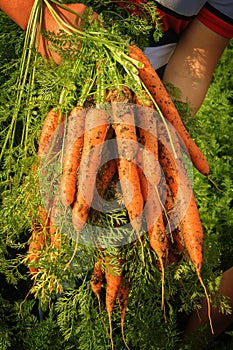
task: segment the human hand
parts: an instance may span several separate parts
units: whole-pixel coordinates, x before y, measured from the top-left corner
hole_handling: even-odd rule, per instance
[[[0,0],[0,10],[1,10],[18,25],[24,30],[27,30],[28,23],[33,6],[34,0],[16,0],[12,1],[6,0]],[[50,1],[49,3],[54,10],[62,19],[66,23],[70,26],[81,30],[82,22],[83,22],[82,17],[87,9],[87,6],[81,3],[72,4],[68,4],[62,7],[54,4]],[[53,32],[58,35],[60,29],[59,25],[55,20],[45,3],[43,9],[42,27],[41,29],[46,31]],[[46,60],[50,59],[52,58],[58,65],[60,62],[60,58],[58,54],[49,50],[49,42],[41,35],[38,50],[41,54]],[[97,19],[98,15],[95,13],[93,13],[93,21]],[[70,10],[74,12],[70,12]]]
[[[82,17],[87,9],[87,6],[81,3],[74,4],[68,4],[65,6],[74,12],[71,12],[67,9],[61,7],[57,5],[52,6],[62,20],[70,26],[75,28],[81,30],[83,21]],[[58,34],[61,29],[62,29],[59,25],[55,20],[47,6],[45,6],[44,9],[42,25],[42,30]],[[39,45],[38,50],[41,54],[46,60],[50,59],[52,58],[58,65],[60,62],[60,56],[54,52],[49,49],[49,42],[42,36],[41,36]],[[93,15],[93,21],[98,19],[98,14],[94,12]]]

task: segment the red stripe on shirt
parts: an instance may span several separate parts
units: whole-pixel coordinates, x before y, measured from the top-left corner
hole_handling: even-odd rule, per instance
[[[160,9],[157,8],[157,11],[161,19],[163,26],[164,33],[165,32],[170,29],[172,29],[178,34],[179,34],[185,30],[192,20],[191,16],[189,19],[185,19],[174,17],[174,16],[167,13],[166,13]]]
[[[229,39],[233,38],[233,24],[229,23],[215,15],[211,11],[204,7],[203,7],[199,13],[197,17],[200,21],[210,29],[222,36]]]

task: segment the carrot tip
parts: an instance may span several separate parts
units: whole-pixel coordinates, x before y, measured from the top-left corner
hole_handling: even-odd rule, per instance
[[[204,290],[204,291],[206,298],[207,306],[207,310],[209,322],[210,327],[211,331],[211,332],[214,336],[214,333],[215,335],[212,322],[211,311],[210,299],[205,285],[200,274],[200,272],[197,268],[196,272],[199,280]]]

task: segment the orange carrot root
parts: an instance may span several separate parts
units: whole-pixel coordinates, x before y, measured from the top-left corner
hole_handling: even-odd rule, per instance
[[[59,139],[60,133],[62,134],[63,133],[63,129],[58,129],[59,125],[64,121],[64,116],[61,116],[60,111],[55,111],[57,110],[53,109],[47,114],[43,125],[39,143],[38,152],[38,157],[41,158],[45,155],[47,154],[56,152],[60,147],[59,143]],[[56,141],[54,138],[56,130],[58,132]],[[58,144],[55,143],[58,142]]]
[[[203,175],[208,176],[210,172],[210,169],[207,161],[205,157],[194,141],[192,139],[184,125],[180,116],[175,106],[163,84],[150,62],[141,49],[134,45],[129,46],[129,56],[134,59],[138,60],[144,64],[143,68],[138,68],[139,76],[154,99],[161,111],[163,115],[174,127],[180,135],[188,150],[194,165]]]
[[[100,257],[96,262],[94,268],[91,280],[91,287],[93,292],[96,296],[98,300],[99,306],[100,308],[100,294],[102,286],[103,277],[102,266],[102,260]]]
[[[112,275],[108,269],[105,270],[106,284],[106,308],[109,320],[109,336],[111,341],[112,347],[113,350],[114,348],[113,338],[112,329],[112,314],[114,306],[117,296],[119,288],[121,284],[121,275]]]
[[[124,331],[124,322],[126,310],[127,302],[130,289],[129,285],[125,282],[124,281],[123,277],[118,292],[118,300],[120,308],[121,318],[121,328],[122,338],[125,345],[128,350],[129,350],[129,347],[126,341]]]
[[[87,220],[89,211],[93,197],[96,180],[96,176],[101,158],[101,149],[106,138],[108,127],[107,113],[103,110],[96,108],[91,108],[86,112],[85,123],[85,128],[83,148],[81,158],[78,176],[78,186],[77,195],[72,210],[72,218],[74,227],[76,231],[81,231]]]
[[[67,127],[67,131],[65,145],[65,151],[63,165],[63,169],[61,183],[61,200],[64,206],[68,206],[72,204],[74,200],[77,187],[77,172],[79,165],[81,157],[82,150],[84,137],[84,122],[85,112],[83,108],[75,107],[70,113],[68,117]]]

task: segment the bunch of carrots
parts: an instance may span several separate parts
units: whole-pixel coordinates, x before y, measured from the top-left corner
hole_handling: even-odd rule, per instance
[[[75,107],[66,115],[61,108],[53,108],[47,115],[44,122],[39,143],[38,156],[42,176],[52,158],[61,151],[62,170],[59,199],[65,208],[71,207],[73,228],[76,233],[77,240],[87,222],[92,205],[96,187],[100,196],[104,198],[113,179],[120,179],[122,196],[132,229],[136,234],[138,240],[141,244],[143,239],[142,230],[146,231],[151,249],[155,252],[162,283],[162,298],[161,308],[165,310],[164,283],[165,267],[171,262],[175,262],[187,252],[193,264],[200,282],[204,289],[208,305],[208,314],[212,331],[209,297],[201,276],[204,234],[200,218],[182,154],[187,153],[193,164],[207,178],[210,172],[208,162],[187,131],[177,110],[167,91],[143,51],[134,45],[130,45],[124,50],[109,42],[103,34],[96,40],[96,32],[91,46],[96,45],[99,59],[87,70],[81,54],[85,54],[92,34],[75,31],[79,41],[80,55],[74,67],[75,73],[85,71],[86,75]],[[130,287],[124,276],[124,260],[107,255],[96,261],[90,286],[100,302],[100,294],[105,274],[106,286],[106,309],[109,317],[111,342],[113,347],[111,321],[111,317],[116,300],[118,299],[121,313],[122,336],[125,343],[123,326]],[[34,227],[29,248],[28,260],[31,273],[37,272],[36,264],[47,240],[55,249],[59,249],[60,239],[57,227],[53,219],[59,213],[57,207],[57,198],[51,198],[47,208],[40,208],[38,214],[41,227]],[[101,161],[103,157],[103,147],[106,141],[115,139],[116,155],[103,165]],[[112,78],[110,82],[106,82],[106,74],[111,72]],[[127,79],[121,76],[126,74]]]
[[[138,70],[138,75],[145,87],[142,94],[136,94],[126,86],[122,86],[117,90],[107,90],[105,96],[106,105],[91,105],[89,100],[87,107],[78,103],[67,116],[67,125],[65,134],[63,129],[65,117],[59,110],[54,109],[49,112],[44,123],[39,143],[38,156],[41,161],[51,159],[61,146],[61,141],[64,142],[63,168],[60,186],[60,196],[63,206],[72,208],[72,218],[74,230],[79,233],[87,221],[96,185],[101,196],[104,197],[113,178],[117,174],[121,184],[122,194],[129,220],[140,241],[143,216],[145,217],[150,245],[157,255],[162,281],[162,306],[164,310],[164,269],[166,265],[177,260],[187,251],[194,266],[198,277],[205,291],[210,311],[209,297],[201,277],[203,238],[203,231],[197,207],[181,152],[186,148],[193,164],[203,175],[208,176],[210,171],[207,160],[189,135],[169,95],[144,53],[137,46],[129,46],[129,56],[143,65]],[[113,269],[110,256],[104,262],[100,259],[96,262],[91,282],[91,286],[99,301],[104,271],[106,282],[106,307],[110,321],[115,301],[119,300],[122,317],[122,332],[128,294],[130,290],[129,285],[125,282],[121,259],[119,258],[117,272]],[[117,158],[112,159],[100,167],[104,142],[114,138],[118,147]],[[34,231],[33,238],[29,248],[29,261],[35,262],[38,258],[37,250],[43,249],[45,236],[36,236]],[[54,245],[54,233],[56,229],[48,215],[44,211],[39,211],[49,236]],[[156,117],[159,110],[162,118]],[[59,245],[58,237],[55,244]],[[55,208],[54,202],[50,207]],[[173,125],[168,129],[169,124]],[[128,182],[131,187],[130,192]]]

